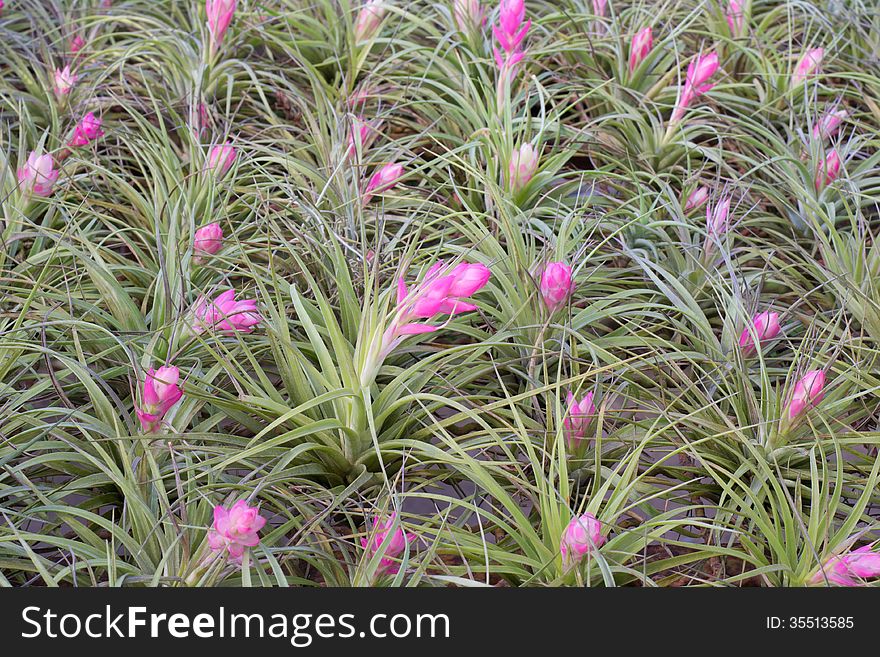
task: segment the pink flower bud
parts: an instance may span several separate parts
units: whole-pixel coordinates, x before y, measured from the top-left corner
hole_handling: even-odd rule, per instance
[[[839,555],[833,555],[827,559],[817,573],[811,577],[810,584],[823,584],[827,578],[829,583],[847,587],[864,586],[866,579],[880,577],[880,552],[875,552],[871,546],[864,546],[853,551]]]
[[[266,519],[260,516],[256,507],[250,507],[245,500],[239,500],[228,510],[220,505],[214,506],[214,520],[213,525],[208,534],[208,542],[211,549],[215,551],[226,550],[232,561],[239,561],[244,554],[245,548],[257,546],[259,542],[258,532],[266,525]]]
[[[364,192],[364,204],[368,203],[372,198],[373,194],[384,191],[395,185],[403,173],[403,166],[396,163],[389,163],[382,167],[372,175]]]
[[[799,416],[804,412],[820,403],[824,395],[825,375],[824,370],[814,370],[806,373],[806,375],[796,383],[791,400],[788,405],[787,414],[789,420],[793,420]]]
[[[479,0],[454,0],[453,11],[453,16],[460,31],[466,34],[468,34],[482,27],[485,22],[484,8],[482,8]]]
[[[357,17],[354,28],[355,43],[362,43],[371,39],[375,36],[380,27],[387,10],[386,4],[385,0],[367,0],[360,10]]]
[[[217,178],[221,178],[226,175],[234,163],[236,156],[236,149],[227,142],[221,145],[216,145],[212,147],[209,153],[208,164],[208,169],[214,172]]]
[[[499,17],[498,24],[493,27],[493,34],[501,49],[508,57],[521,50],[522,43],[526,36],[532,21],[525,21],[525,5],[524,0],[501,0],[499,8]],[[501,59],[499,52],[495,59]]]
[[[803,54],[792,76],[792,85],[796,86],[802,83],[814,74],[819,72],[820,66],[824,56],[824,48],[817,48],[810,50]]]
[[[18,169],[17,176],[20,188],[23,194],[33,194],[37,196],[46,197],[51,194],[60,172],[54,169],[54,160],[50,154],[38,155],[36,151],[32,151],[29,156],[24,166]]]
[[[552,313],[564,307],[575,290],[576,286],[573,280],[571,267],[561,262],[548,262],[544,268],[540,280],[540,292],[544,303],[548,309]]]
[[[563,423],[564,430],[569,447],[574,450],[586,437],[589,425],[596,411],[593,401],[593,392],[588,392],[579,403],[569,390],[566,400],[567,410]]]
[[[257,302],[253,300],[235,301],[235,290],[231,289],[220,294],[212,301],[201,296],[193,308],[191,326],[192,330],[198,334],[207,331],[214,331],[224,333],[251,333],[254,329],[263,319],[257,310]]]
[[[62,97],[68,94],[79,79],[77,75],[73,74],[69,65],[60,70],[56,69],[54,75],[54,90],[57,96]]]
[[[560,544],[560,550],[565,565],[572,565],[578,562],[591,552],[599,548],[605,543],[606,539],[602,534],[602,523],[591,513],[586,513],[578,517],[574,517],[564,531]]]
[[[91,141],[103,136],[104,132],[101,128],[102,124],[102,120],[93,113],[89,111],[76,126],[72,137],[68,143],[69,147],[79,147],[88,145]]]
[[[361,544],[367,553],[367,558],[371,558],[378,553],[382,554],[377,572],[395,574],[399,571],[399,565],[396,560],[400,558],[407,546],[413,539],[412,535],[407,534],[399,523],[394,527],[397,517],[396,512],[392,512],[386,516],[374,516],[371,521],[371,527],[369,531],[369,536],[361,538]],[[383,544],[390,533],[391,537],[383,548]]]
[[[707,206],[706,216],[707,222],[707,230],[710,236],[718,237],[729,231],[729,214],[731,202],[730,196],[719,201],[713,208],[711,205]]]
[[[687,200],[685,206],[685,212],[698,208],[708,201],[709,196],[709,192],[708,188],[704,186],[701,186],[692,191]]]
[[[825,186],[832,183],[838,177],[841,165],[839,156],[835,150],[831,149],[826,153],[825,157],[821,159],[817,168],[814,182],[816,190],[820,190]]]
[[[757,336],[759,345],[774,338],[780,332],[779,317],[779,313],[766,311],[755,315],[752,319],[751,327],[743,330],[740,336],[739,342],[743,355],[748,356],[754,354],[757,350],[752,335],[752,331]]]
[[[514,149],[511,155],[508,167],[508,178],[511,191],[516,192],[523,188],[533,177],[538,167],[539,159],[539,152],[529,143],[525,143],[518,149]]]
[[[196,230],[194,237],[193,246],[194,251],[201,254],[210,255],[216,254],[222,247],[223,231],[218,223],[210,223]]]
[[[715,84],[708,84],[708,80],[713,76],[719,67],[719,61],[716,53],[710,53],[706,55],[698,55],[688,66],[685,82],[679,90],[679,97],[670,119],[673,124],[682,119],[687,109],[699,95],[706,93],[713,88]]]
[[[745,17],[742,5],[738,0],[729,0],[726,18],[731,34],[735,37],[740,36],[743,32],[745,21]]]
[[[354,119],[352,123],[349,135],[347,153],[349,157],[354,157],[358,150],[359,144],[362,153],[367,151],[367,150],[378,135],[377,126],[370,122],[359,119]]]
[[[69,49],[71,53],[75,54],[79,52],[85,45],[85,40],[79,35],[75,35],[70,41]]]
[[[645,27],[636,33],[632,39],[631,44],[629,62],[629,70],[632,73],[651,51],[653,44],[652,27]]]
[[[206,0],[206,6],[207,24],[211,39],[211,46],[213,52],[222,42],[226,32],[232,20],[237,7],[237,0]]]
[[[842,122],[847,118],[848,114],[846,110],[841,109],[836,111],[826,113],[814,126],[813,131],[813,137],[818,140],[823,140],[833,137],[837,132]]]
[[[160,429],[162,420],[170,409],[182,396],[182,392],[177,384],[179,380],[179,371],[177,367],[171,366],[165,366],[155,370],[148,370],[142,392],[142,404],[135,410],[145,432],[154,433]]]

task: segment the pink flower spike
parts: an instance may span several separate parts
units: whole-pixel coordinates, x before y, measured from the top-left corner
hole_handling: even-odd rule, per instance
[[[354,37],[356,43],[362,43],[371,39],[375,36],[378,31],[387,10],[385,0],[367,0],[360,10],[356,19],[354,29]]]
[[[774,338],[780,331],[779,318],[779,314],[774,312],[765,311],[754,316],[751,322],[751,328],[745,328],[740,335],[739,344],[745,357],[757,352],[753,337],[752,332],[757,336],[760,345]]]
[[[599,548],[605,543],[606,539],[602,534],[602,523],[591,513],[586,513],[578,517],[574,517],[565,529],[560,544],[560,551],[562,555],[564,564],[568,567],[577,563],[590,553]]]
[[[370,522],[369,536],[361,538],[361,545],[366,550],[367,558],[371,559],[377,554],[382,554],[376,574],[396,574],[399,570],[400,566],[397,561],[405,551],[408,544],[412,542],[413,537],[404,531],[401,525],[397,520],[398,517],[396,511],[384,516],[375,515]],[[387,538],[388,543],[382,548]]]
[[[72,72],[69,65],[60,70],[56,69],[54,73],[54,89],[55,93],[59,98],[67,95],[78,81],[79,77]]]
[[[493,34],[499,45],[504,52],[510,55],[520,50],[531,24],[531,20],[523,22],[525,18],[525,7],[524,0],[500,0],[499,21],[497,25],[493,27]]]
[[[102,124],[102,120],[93,113],[89,111],[75,127],[73,135],[68,143],[69,147],[80,147],[88,145],[92,141],[101,137],[105,134],[101,128]]]
[[[707,230],[710,236],[720,237],[729,230],[729,214],[731,202],[731,197],[726,197],[713,207],[711,205],[707,206],[706,216],[707,220]]]
[[[193,243],[193,248],[197,253],[207,255],[214,255],[222,248],[223,232],[218,223],[209,223],[195,231]]]
[[[235,301],[235,290],[230,289],[220,294],[212,302],[202,296],[193,308],[191,328],[197,335],[206,331],[213,331],[221,333],[251,333],[256,325],[264,320],[257,310],[257,302],[253,300]]]
[[[732,36],[737,37],[742,35],[745,23],[745,17],[742,5],[738,0],[729,0],[726,18]]]
[[[811,584],[823,584],[827,576],[828,582],[841,586],[853,587],[866,585],[863,580],[880,577],[880,552],[875,552],[871,546],[867,545],[852,551],[829,557],[818,571],[810,579]]]
[[[818,140],[824,140],[833,137],[837,132],[841,124],[848,116],[848,112],[842,109],[835,111],[826,113],[813,127],[813,137]]]
[[[824,55],[824,48],[816,48],[810,50],[803,54],[792,76],[792,86],[798,86],[813,75],[819,72]]]
[[[592,0],[592,4],[593,10],[594,15],[598,17],[604,17],[606,13],[607,5],[607,0]]]
[[[594,392],[588,392],[579,403],[569,390],[566,400],[567,411],[563,421],[564,432],[570,449],[575,449],[586,438],[588,427],[596,411],[593,400]]]
[[[69,49],[72,54],[78,53],[85,45],[85,40],[79,35],[75,35],[70,41]]]
[[[841,165],[841,162],[837,151],[831,148],[821,159],[817,168],[814,184],[817,191],[830,184],[838,177]]]
[[[177,367],[171,366],[165,366],[156,370],[150,369],[147,373],[142,392],[142,404],[135,409],[144,431],[148,433],[156,433],[160,429],[162,420],[173,405],[179,401],[183,393],[177,384],[179,380],[179,371]]]
[[[216,145],[211,148],[208,159],[208,169],[214,173],[217,178],[221,178],[225,176],[231,168],[236,158],[236,149],[227,142],[221,145]]]
[[[539,289],[544,303],[550,313],[556,312],[567,304],[576,287],[572,277],[571,267],[562,262],[548,262],[542,272]]]
[[[685,82],[680,89],[677,103],[670,120],[674,123],[680,121],[689,107],[698,96],[706,93],[713,88],[714,84],[708,84],[708,80],[713,76],[719,67],[719,60],[717,54],[713,52],[706,55],[699,55],[689,64],[686,75]]]
[[[646,57],[650,52],[653,46],[652,27],[645,27],[636,33],[632,39],[630,50],[629,65],[630,73],[634,72],[637,67]]]
[[[708,188],[704,186],[701,186],[692,191],[687,200],[684,208],[685,212],[698,208],[708,201],[709,196],[709,192]]]
[[[32,151],[29,156],[24,166],[18,169],[17,177],[22,194],[32,194],[42,197],[50,196],[60,173],[54,167],[54,160],[50,154],[38,155],[36,151]]]
[[[374,194],[382,192],[392,187],[396,184],[403,173],[403,165],[395,163],[389,163],[382,167],[372,175],[364,192],[363,204],[365,204],[369,202]]]
[[[213,53],[217,48],[221,44],[232,20],[237,7],[237,0],[206,0],[206,6],[207,24],[211,39],[211,49]]]
[[[235,562],[240,561],[246,548],[258,546],[259,542],[258,532],[266,525],[266,518],[260,516],[257,507],[250,507],[245,500],[239,500],[228,510],[220,505],[214,506],[214,520],[213,525],[208,534],[208,542],[211,549],[216,551],[226,550],[231,560]]]
[[[508,178],[510,190],[516,192],[522,189],[532,178],[537,170],[540,156],[536,148],[529,143],[525,143],[518,149],[513,149],[508,166]]]
[[[820,403],[824,396],[825,374],[823,370],[813,370],[806,373],[807,374],[796,383],[791,399],[788,405],[787,414],[788,419],[793,420],[806,411]]]
[[[459,30],[463,33],[468,34],[479,29],[484,25],[486,20],[484,9],[482,8],[479,0],[454,0],[453,9],[453,15]]]

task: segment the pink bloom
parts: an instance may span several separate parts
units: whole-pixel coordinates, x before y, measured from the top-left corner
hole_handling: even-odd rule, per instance
[[[93,140],[103,136],[104,132],[101,128],[102,124],[102,120],[93,113],[89,111],[76,126],[72,137],[68,143],[69,146],[74,147],[86,146]]]
[[[213,331],[229,333],[251,333],[256,325],[260,323],[263,319],[257,310],[257,300],[251,300],[235,301],[235,290],[231,289],[220,294],[212,302],[202,296],[197,302],[193,309],[193,317],[192,328],[195,333],[199,334],[205,331]]]
[[[361,546],[366,549],[367,557],[371,558],[382,550],[377,573],[385,573],[396,574],[399,570],[399,565],[396,560],[403,554],[407,546],[413,539],[412,535],[405,532],[400,524],[394,530],[394,525],[397,519],[397,512],[392,512],[385,517],[376,516],[372,517],[369,537],[361,537]],[[383,549],[382,545],[385,540],[391,532],[391,537]]]
[[[374,37],[378,31],[387,10],[385,0],[367,0],[360,10],[357,17],[354,28],[355,43],[360,43],[368,41]]]
[[[713,88],[715,84],[707,84],[708,80],[719,69],[719,61],[716,53],[710,53],[706,55],[699,55],[689,64],[684,85],[680,88],[677,103],[670,120],[674,123],[682,119],[687,109],[699,95],[706,93]]]
[[[525,21],[525,5],[524,0],[501,0],[498,23],[493,29],[494,36],[501,50],[494,48],[494,55],[499,69],[505,69],[509,72],[522,58],[522,43],[526,36],[532,21]],[[506,56],[500,55],[502,50]]]
[[[539,152],[529,143],[525,143],[518,149],[513,149],[508,166],[508,177],[510,189],[515,192],[523,188],[533,177],[538,167],[539,159]]]
[[[363,200],[364,204],[368,203],[372,198],[373,194],[384,191],[395,185],[403,173],[403,166],[396,163],[389,163],[382,167],[372,175],[364,192],[364,196]]]
[[[791,399],[788,405],[787,414],[789,420],[793,420],[809,409],[820,403],[824,395],[825,375],[824,370],[813,370],[806,373],[807,374],[796,383]]]
[[[75,35],[70,42],[69,48],[71,53],[75,54],[79,52],[85,45],[85,40],[79,35]]]
[[[707,223],[707,229],[710,236],[721,236],[729,230],[729,214],[731,202],[730,197],[726,197],[714,206],[708,205],[706,213]]]
[[[112,0],[102,0],[100,6],[105,9],[111,8],[112,4]]]
[[[880,553],[873,551],[872,546],[864,546],[853,551],[840,555],[834,555],[828,558],[819,570],[810,580],[811,584],[821,584],[825,582],[826,577],[829,582],[837,585],[851,587],[863,585],[863,580],[880,576]]]
[[[222,248],[223,232],[218,223],[210,223],[196,230],[194,237],[193,246],[194,251],[202,254],[211,255],[215,254]]]
[[[754,316],[751,322],[751,328],[745,328],[740,335],[739,344],[742,350],[743,354],[747,356],[756,353],[757,350],[752,335],[752,331],[757,336],[759,344],[770,340],[776,336],[780,331],[779,318],[779,314],[774,312],[765,311]]]
[[[742,4],[737,0],[729,0],[726,18],[731,34],[736,37],[741,35],[743,31],[745,20]]]
[[[579,403],[569,390],[566,400],[567,410],[563,424],[569,448],[575,449],[586,436],[588,427],[596,411],[593,401],[593,392],[588,392]]]
[[[479,0],[454,0],[453,13],[456,23],[460,31],[466,34],[471,32],[481,27],[485,22],[484,10],[481,6]]]
[[[604,17],[606,12],[607,4],[607,0],[592,0],[593,12],[595,16],[600,17]]]
[[[358,145],[360,145],[361,153],[366,151],[378,135],[377,127],[370,122],[355,119],[352,123],[349,135],[347,152],[349,157],[353,157],[357,153]]]
[[[602,535],[602,524],[593,514],[588,512],[572,519],[564,531],[560,544],[560,550],[565,564],[569,565],[577,563],[589,553],[603,545],[607,539]]]
[[[802,83],[813,74],[818,72],[824,55],[824,48],[816,48],[808,51],[802,56],[792,76],[792,85],[796,86]]]
[[[245,548],[258,546],[259,540],[258,532],[266,525],[266,519],[259,515],[257,507],[250,507],[245,500],[239,500],[228,510],[220,505],[214,506],[214,523],[208,534],[208,544],[213,551],[226,550],[233,561],[239,561],[244,554]]]
[[[161,426],[161,421],[170,409],[182,396],[182,390],[178,387],[179,373],[178,368],[173,366],[165,366],[155,370],[148,370],[142,393],[142,404],[135,409],[144,431],[150,433],[156,433]]]
[[[60,70],[56,69],[54,73],[54,90],[57,96],[62,97],[68,94],[79,79],[77,75],[73,74],[69,65]]]
[[[572,277],[572,268],[561,262],[550,262],[544,267],[540,281],[540,292],[545,305],[551,313],[555,312],[565,306],[576,287]]]
[[[709,197],[709,192],[708,188],[704,186],[700,186],[693,191],[689,196],[685,205],[685,212],[695,209],[706,203]]]
[[[49,196],[60,173],[54,169],[54,160],[50,154],[38,155],[34,150],[29,156],[24,166],[18,169],[17,176],[21,191],[25,194],[33,193],[38,196],[45,197]]]
[[[830,184],[838,177],[841,165],[839,156],[835,150],[831,149],[826,153],[825,157],[821,159],[816,171],[814,183],[817,191]]]
[[[208,159],[208,169],[214,172],[219,179],[225,176],[232,166],[236,157],[236,149],[227,142],[221,145],[216,145],[211,148]]]
[[[629,60],[629,69],[632,73],[649,53],[653,46],[652,27],[645,27],[636,33],[632,39]]]
[[[833,137],[837,132],[842,122],[847,118],[848,114],[846,110],[841,109],[836,111],[826,113],[814,126],[813,131],[813,137],[816,139],[827,139]]]
[[[221,44],[228,28],[232,20],[237,7],[237,0],[206,0],[206,4],[207,24],[211,38],[211,44],[212,52]]]
[[[397,302],[393,320],[383,336],[381,356],[383,358],[395,348],[407,335],[411,335],[436,331],[441,327],[415,321],[421,319],[431,319],[439,314],[454,315],[475,310],[476,306],[462,300],[471,296],[485,286],[490,276],[490,270],[482,264],[460,263],[451,269],[442,261],[438,261],[426,273],[424,279],[409,291],[402,277],[398,279]]]

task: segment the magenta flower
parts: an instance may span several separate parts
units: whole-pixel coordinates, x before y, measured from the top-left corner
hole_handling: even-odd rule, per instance
[[[728,10],[726,14],[726,18],[731,34],[735,37],[740,36],[743,32],[745,21],[745,17],[742,5],[738,0],[729,0],[728,6]]]
[[[729,230],[729,214],[731,202],[731,198],[727,197],[718,202],[714,207],[708,204],[706,213],[707,225],[707,230],[710,236],[720,237]]]
[[[361,153],[366,151],[378,135],[377,126],[370,122],[359,119],[355,119],[352,123],[349,135],[347,153],[349,157],[354,157],[360,144]]]
[[[192,329],[197,334],[207,331],[213,331],[225,333],[251,333],[254,329],[263,319],[257,310],[257,304],[256,300],[235,301],[235,290],[231,289],[220,294],[212,301],[202,296],[197,302],[193,309],[193,316]]]
[[[23,194],[28,194],[32,193],[37,196],[46,197],[51,194],[60,172],[54,168],[54,160],[50,154],[38,155],[36,151],[32,151],[29,156],[24,166],[18,169],[17,176],[20,188]]]
[[[80,78],[72,72],[69,65],[60,70],[56,69],[54,73],[54,88],[55,94],[59,97],[66,96],[72,89],[78,80]]]
[[[817,168],[814,183],[817,191],[830,184],[838,177],[841,165],[841,161],[836,150],[832,149],[825,154],[824,158],[821,158]]]
[[[183,394],[178,385],[179,377],[179,371],[177,367],[171,366],[164,366],[156,370],[152,369],[148,370],[143,387],[141,405],[136,408],[136,412],[144,432],[155,433],[160,429],[162,420],[169,410],[179,401]]]
[[[567,411],[563,421],[564,432],[570,449],[574,449],[586,438],[589,425],[596,411],[593,400],[594,392],[588,392],[579,403],[569,390],[566,400]]]
[[[373,194],[382,192],[394,186],[402,175],[403,171],[403,165],[395,163],[389,163],[382,167],[372,175],[364,192],[363,199],[363,203],[366,204],[372,199]]]
[[[499,47],[494,48],[495,59],[499,69],[511,70],[522,58],[522,43],[526,36],[531,24],[531,20],[525,21],[525,5],[524,0],[501,0],[498,23],[492,30]],[[503,50],[505,55],[500,54]]]
[[[193,248],[195,252],[199,254],[210,255],[216,254],[222,247],[223,231],[218,223],[210,223],[196,230],[194,235]]]
[[[75,127],[73,135],[68,143],[69,147],[79,147],[88,145],[91,141],[101,137],[105,134],[101,128],[102,124],[102,120],[93,113],[89,111]]]
[[[564,307],[575,290],[576,286],[573,280],[571,267],[562,262],[548,262],[542,272],[539,289],[544,303],[548,309],[552,313]]]
[[[237,7],[237,0],[206,0],[206,4],[207,24],[211,39],[211,49],[212,53],[216,51],[217,47],[221,44],[232,20]]]
[[[863,586],[866,579],[880,577],[880,553],[874,551],[871,546],[865,546],[844,554],[830,556],[815,574],[810,579],[810,584],[823,584],[827,576],[828,582],[838,585],[850,587]]]
[[[508,180],[511,191],[516,192],[523,188],[532,178],[537,170],[540,156],[536,148],[527,142],[518,149],[514,149],[511,155],[508,166]]]
[[[560,544],[560,549],[563,559],[563,563],[567,566],[575,564],[581,560],[588,554],[602,546],[606,540],[602,533],[602,524],[593,514],[588,512],[572,519],[564,531]]]
[[[217,178],[221,178],[226,175],[234,163],[236,156],[236,150],[228,141],[221,145],[216,145],[211,148],[208,159],[208,169],[214,172]]]
[[[606,12],[607,6],[607,0],[592,0],[592,4],[593,10],[594,15],[598,17],[604,17]]]
[[[487,284],[491,271],[482,264],[461,263],[450,269],[443,261],[438,261],[426,273],[424,279],[409,291],[402,277],[398,279],[397,303],[393,319],[383,336],[380,361],[398,345],[406,336],[437,331],[440,327],[415,320],[431,319],[440,314],[454,315],[475,310],[476,306],[462,300],[470,297]]]
[[[214,520],[213,525],[208,534],[208,542],[211,549],[215,551],[226,550],[233,561],[239,561],[242,557],[246,548],[258,546],[259,540],[258,532],[266,525],[266,518],[260,516],[256,507],[250,507],[245,500],[239,500],[228,510],[221,505],[214,506]]]
[[[793,420],[806,411],[820,403],[824,396],[825,374],[823,370],[813,370],[806,373],[796,384],[790,401],[787,410],[787,416],[789,420]]]
[[[803,54],[792,76],[792,85],[796,86],[802,83],[814,74],[819,72],[820,66],[824,56],[824,48],[817,48],[810,50]]]
[[[698,96],[706,93],[713,88],[715,84],[707,84],[708,80],[713,76],[719,67],[719,61],[716,53],[710,53],[706,55],[699,55],[688,66],[685,82],[680,89],[678,98],[670,120],[674,124],[682,119],[686,111]]]
[[[384,516],[374,516],[370,523],[369,537],[361,537],[361,544],[367,553],[367,557],[371,558],[382,551],[382,555],[380,559],[377,574],[387,573],[396,574],[399,570],[399,565],[396,560],[403,554],[408,543],[412,542],[414,536],[404,531],[400,524],[394,530],[394,525],[397,519],[396,511]],[[392,536],[383,550],[382,544],[390,532]]]
[[[355,43],[360,43],[368,41],[374,37],[378,31],[387,10],[385,0],[367,0],[360,10],[357,17],[354,28]]]
[[[631,43],[629,62],[629,70],[632,73],[651,51],[653,44],[652,27],[645,27],[637,32],[633,37]]]
[[[85,45],[85,40],[79,35],[75,35],[70,41],[69,49],[71,53],[75,54],[79,52]]]
[[[765,311],[754,316],[751,321],[751,328],[745,328],[740,335],[739,342],[743,355],[748,356],[758,352],[752,335],[753,331],[758,339],[758,343],[761,344],[774,338],[780,331],[779,318],[779,314],[774,312]]]
[[[480,28],[485,24],[485,13],[481,5],[479,0],[454,0],[453,9],[453,16],[460,31],[467,34]]]
[[[813,127],[813,137],[818,140],[823,140],[831,138],[837,133],[841,124],[848,116],[848,112],[842,109],[835,111],[826,113]]]
[[[709,192],[708,188],[704,186],[700,186],[693,191],[689,195],[684,208],[685,212],[698,208],[705,203],[706,203],[709,197]]]

